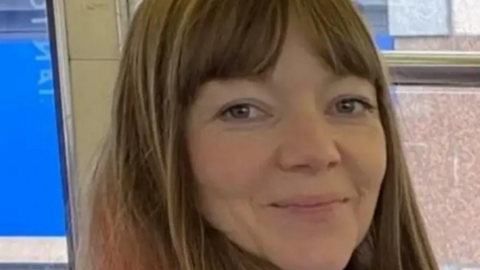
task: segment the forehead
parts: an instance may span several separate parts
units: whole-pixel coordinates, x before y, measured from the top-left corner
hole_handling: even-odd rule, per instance
[[[352,75],[340,75],[335,73],[315,50],[303,29],[294,21],[289,25],[284,43],[282,47],[280,55],[275,65],[268,74],[266,80],[276,88],[293,89],[301,90],[302,89],[316,89],[327,88],[334,84],[341,83],[345,85],[355,83],[360,87],[369,89],[373,87],[367,81]]]
[[[336,77],[330,68],[326,64],[324,60],[317,54],[316,54],[311,42],[307,38],[304,31],[296,22],[292,22],[288,26],[285,39],[278,59],[272,71],[272,78],[274,81],[289,78],[301,78],[308,79],[308,78],[317,80],[322,79],[326,79],[330,77]]]

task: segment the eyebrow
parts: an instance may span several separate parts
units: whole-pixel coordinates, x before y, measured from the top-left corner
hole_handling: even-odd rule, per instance
[[[375,86],[370,83],[367,79],[353,75],[354,74],[339,75],[330,70],[328,70],[323,80],[322,85],[327,89],[335,88],[343,83],[356,83],[362,91],[367,91],[376,94],[376,90]],[[269,92],[276,88],[276,85],[272,79],[274,70],[274,68],[271,68],[259,74],[242,77],[234,77],[222,80],[218,81],[227,83],[232,82],[247,82],[257,86],[262,89],[266,90]],[[318,80],[322,82],[322,79]]]
[[[367,79],[355,76],[348,76],[332,84],[333,87],[340,85],[343,83],[355,84],[356,85],[355,89],[357,89],[362,92],[365,92],[371,94],[376,95],[377,91],[375,85],[368,81]]]

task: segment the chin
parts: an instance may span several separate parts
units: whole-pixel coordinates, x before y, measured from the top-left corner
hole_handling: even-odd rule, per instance
[[[284,244],[276,245],[274,249],[263,249],[265,256],[273,263],[283,270],[342,270],[347,266],[357,245],[356,237],[348,237],[349,233],[345,233],[342,237],[333,237],[335,234],[329,236],[321,235],[324,237],[313,237],[312,239],[301,241],[282,241]]]
[[[272,262],[276,265],[283,270],[341,270],[345,268],[350,260],[351,254],[337,254],[332,253],[328,254],[318,254],[315,256],[285,256],[281,258],[272,258]]]

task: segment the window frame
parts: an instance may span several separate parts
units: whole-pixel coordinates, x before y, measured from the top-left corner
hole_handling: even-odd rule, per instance
[[[67,246],[68,266],[68,270],[74,270],[76,263],[76,252],[78,249],[78,227],[79,223],[77,218],[78,208],[79,204],[77,200],[77,196],[80,190],[77,172],[73,124],[70,81],[70,72],[69,53],[67,41],[67,31],[65,5],[63,0],[45,0],[46,6],[45,6],[49,36],[52,65],[53,80],[59,143],[61,160],[60,160],[64,200],[66,213],[65,214],[66,224],[67,228],[66,233]]]
[[[399,85],[418,85],[464,87],[480,87],[480,58],[480,52],[476,53],[464,52],[415,52],[393,51],[382,52],[383,57],[390,72],[390,79],[392,84]]]

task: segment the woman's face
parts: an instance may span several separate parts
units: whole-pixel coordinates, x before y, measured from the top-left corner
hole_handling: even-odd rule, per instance
[[[274,70],[263,79],[254,80],[242,79],[226,81],[212,81],[202,87],[200,96],[191,109],[189,127],[189,140],[190,156],[199,189],[199,207],[207,219],[235,243],[287,270],[302,270],[343,269],[355,249],[363,239],[370,225],[386,168],[386,145],[384,133],[378,113],[375,89],[368,81],[354,77],[338,77],[331,73],[320,59],[315,56],[301,31],[292,26],[288,32],[281,56]]]

